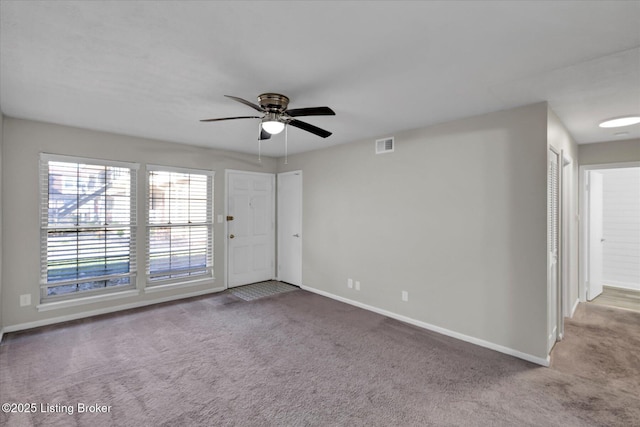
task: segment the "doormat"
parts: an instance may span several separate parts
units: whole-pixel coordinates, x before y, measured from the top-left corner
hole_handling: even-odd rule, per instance
[[[230,289],[229,292],[235,296],[246,301],[252,301],[261,298],[281,293],[299,290],[298,287],[280,282],[274,281],[267,281]]]

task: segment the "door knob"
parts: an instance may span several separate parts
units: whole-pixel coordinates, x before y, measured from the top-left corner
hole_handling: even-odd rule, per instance
[[[300,237],[299,234],[294,234],[293,237]]]
[[[605,239],[603,238],[601,238],[601,242],[605,242]]]
[[[230,234],[229,237],[231,239],[235,238],[235,235],[234,234]]]

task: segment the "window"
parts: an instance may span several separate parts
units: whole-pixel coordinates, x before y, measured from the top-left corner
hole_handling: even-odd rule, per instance
[[[147,281],[149,285],[168,284],[213,277],[213,182],[214,172],[172,168],[160,166],[148,166],[148,210],[147,233]]]
[[[42,154],[40,166],[41,188],[41,300],[54,300],[133,288],[136,274],[135,244],[136,214],[136,164],[104,161]]]

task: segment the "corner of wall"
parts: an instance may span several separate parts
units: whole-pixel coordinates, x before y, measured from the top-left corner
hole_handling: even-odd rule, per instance
[[[561,227],[561,256],[563,292],[562,291],[563,305],[562,310],[566,317],[571,317],[576,306],[574,302],[578,300],[579,242],[579,226],[577,218],[578,208],[578,181],[579,166],[578,161],[578,145],[555,112],[548,106],[547,111],[547,145],[560,153],[562,164],[562,200],[561,212],[563,217]]]
[[[4,129],[4,117],[2,111],[0,111],[0,344],[2,341],[3,332],[2,309],[2,275],[3,277],[2,268],[2,254],[3,256],[2,248],[3,244],[2,231],[2,157]]]

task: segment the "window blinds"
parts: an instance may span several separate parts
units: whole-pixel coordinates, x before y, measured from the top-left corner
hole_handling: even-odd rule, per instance
[[[149,285],[177,282],[202,277],[213,277],[213,172],[170,168],[159,166],[148,166],[148,213],[147,236],[147,276]]]
[[[41,195],[41,287],[43,299],[92,291],[96,292],[133,287],[136,272],[135,245],[136,209],[136,164],[104,161],[42,154],[40,163]]]

